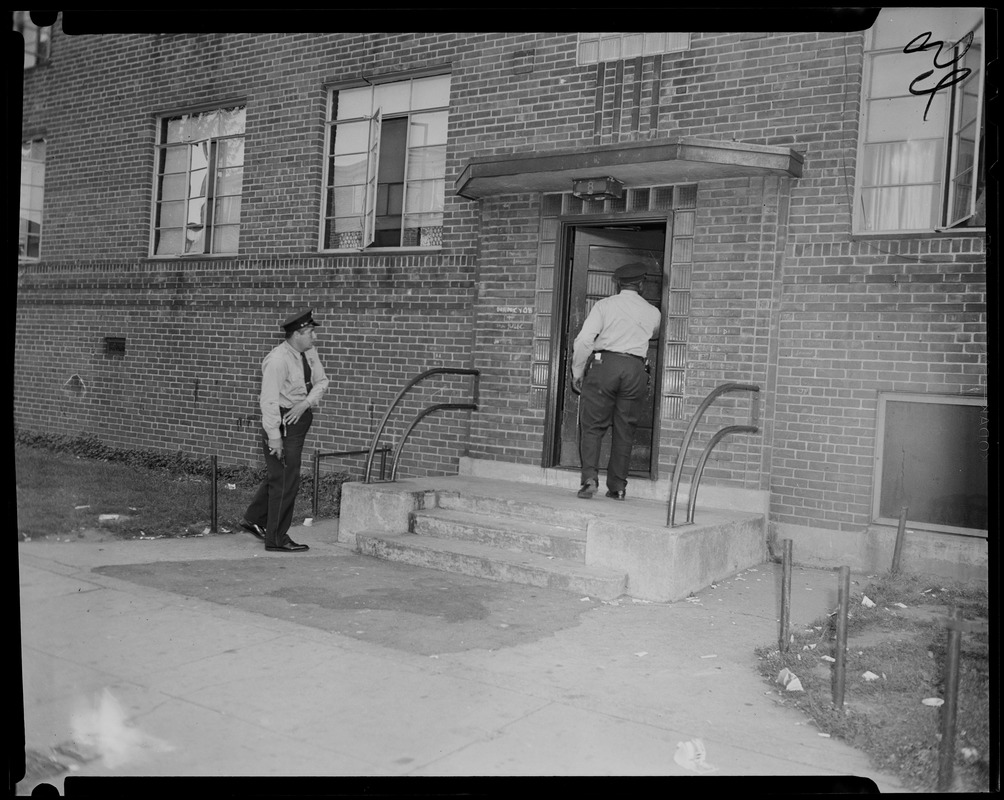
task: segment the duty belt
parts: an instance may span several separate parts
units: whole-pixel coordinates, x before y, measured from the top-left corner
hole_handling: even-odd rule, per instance
[[[621,356],[625,356],[637,359],[643,362],[647,360],[645,357],[629,353],[615,351],[603,350],[593,351],[599,353],[616,355]]]

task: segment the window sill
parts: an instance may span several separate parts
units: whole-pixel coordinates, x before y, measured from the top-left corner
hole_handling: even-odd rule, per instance
[[[907,239],[928,239],[949,237],[954,238],[969,238],[986,237],[986,227],[969,227],[965,228],[939,229],[920,231],[882,232],[859,232],[855,231],[851,233],[851,240],[884,240]]]
[[[336,256],[358,255],[362,256],[371,255],[377,256],[398,255],[429,254],[443,252],[443,247],[403,247],[399,248],[371,248],[361,249],[355,248],[349,249],[319,250],[317,254]]]
[[[966,528],[922,522],[908,521],[906,527],[906,534],[914,534],[959,536],[968,539],[988,539],[988,529]],[[892,529],[898,532],[898,520],[879,518],[871,521],[869,527],[875,529]]]

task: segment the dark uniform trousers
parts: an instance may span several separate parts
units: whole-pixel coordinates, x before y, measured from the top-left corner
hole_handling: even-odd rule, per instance
[[[579,404],[579,438],[582,482],[597,480],[602,438],[612,425],[611,447],[607,471],[606,486],[611,491],[621,491],[626,487],[634,435],[639,420],[641,408],[648,386],[648,375],[642,359],[631,355],[603,352],[599,358],[591,357],[583,379]]]
[[[270,454],[267,435],[262,429],[261,440],[268,473],[258,488],[245,515],[246,521],[263,526],[266,532],[266,546],[278,546],[284,543],[292,523],[294,505],[300,483],[302,452],[306,436],[312,421],[312,411],[308,409],[296,424],[284,425],[282,459]],[[288,409],[280,409],[280,414],[284,416]]]

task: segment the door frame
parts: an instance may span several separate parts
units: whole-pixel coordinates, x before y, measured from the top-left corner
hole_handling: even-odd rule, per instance
[[[656,214],[644,214],[628,217],[616,216],[560,218],[557,238],[552,293],[550,363],[541,464],[543,468],[558,468],[558,461],[560,404],[570,375],[568,366],[573,337],[565,337],[564,333],[570,312],[571,263],[574,250],[575,230],[579,228],[619,228],[628,229],[639,226],[662,226],[664,230],[663,277],[660,304],[662,319],[659,332],[658,359],[661,374],[654,375],[653,434],[650,462],[650,480],[655,481],[659,476],[665,352],[665,322],[670,300],[671,255],[673,236],[673,212]]]

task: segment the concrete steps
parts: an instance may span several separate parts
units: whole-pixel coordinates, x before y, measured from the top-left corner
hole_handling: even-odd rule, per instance
[[[534,502],[508,499],[486,495],[445,491],[436,493],[436,507],[413,510],[409,515],[407,532],[362,531],[356,534],[357,549],[362,553],[381,558],[488,579],[563,590],[605,599],[620,597],[626,590],[626,572],[586,564],[587,526],[592,516]]]
[[[367,484],[350,481],[343,485],[337,540],[371,556],[488,579],[564,590],[601,599],[614,599],[623,595],[661,602],[674,602],[738,571],[763,562],[766,556],[765,515],[754,511],[702,508],[697,524],[667,527],[667,502],[635,496],[622,503],[601,496],[587,502],[576,498],[575,488],[537,482],[500,480],[461,475]]]

